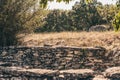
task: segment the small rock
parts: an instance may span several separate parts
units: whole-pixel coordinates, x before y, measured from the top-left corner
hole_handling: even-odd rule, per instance
[[[103,76],[103,75],[98,75],[94,77],[93,80],[111,80],[106,78]]]

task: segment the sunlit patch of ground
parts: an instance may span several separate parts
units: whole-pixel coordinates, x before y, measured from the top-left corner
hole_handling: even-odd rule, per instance
[[[22,47],[23,46],[43,46],[45,44],[59,45],[64,46],[73,46],[86,47],[90,47],[101,46],[107,48],[113,48],[117,46],[120,46],[120,32],[116,32],[110,31],[112,32],[68,32],[52,33],[45,33],[33,34],[29,34],[20,39]]]

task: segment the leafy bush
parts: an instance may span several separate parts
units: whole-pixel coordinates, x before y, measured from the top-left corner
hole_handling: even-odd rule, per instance
[[[40,22],[41,22],[42,17],[41,15],[45,14],[41,12],[43,11],[41,9],[39,12],[39,9],[36,9],[35,6],[38,0],[21,0],[23,1],[19,0],[0,0],[1,1],[0,4],[0,46],[5,46],[16,45],[17,43],[17,39],[16,35],[20,33],[33,31],[33,29],[37,26],[41,24]]]
[[[119,31],[120,29],[120,11],[115,17],[115,19],[113,21],[114,30],[117,31]]]

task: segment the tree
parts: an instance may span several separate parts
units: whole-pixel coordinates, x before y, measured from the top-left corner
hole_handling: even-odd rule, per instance
[[[97,8],[100,15],[103,19],[104,23],[103,24],[107,23],[105,24],[111,24],[111,23],[114,18],[115,14],[119,12],[118,7],[117,9],[116,5],[110,4],[109,5],[107,4],[105,5],[99,5]]]
[[[22,32],[27,33],[33,33],[36,28],[38,28],[38,26],[40,26],[44,25],[45,22],[44,19],[47,15],[49,12],[49,10],[46,10],[40,9],[38,10],[37,10],[33,18],[32,18],[23,25],[24,29],[23,28]],[[27,13],[26,16],[26,18],[30,17],[32,14],[31,13]],[[25,19],[24,18],[24,20],[25,20]]]
[[[41,25],[40,28],[36,29],[35,32],[54,32],[67,31],[73,30],[71,26],[69,24],[71,23],[67,21],[69,21],[68,11],[67,13],[67,11],[57,10],[51,10],[50,12],[45,19],[45,23],[42,27]]]
[[[37,0],[18,0],[20,1],[16,0],[1,0],[0,9],[0,28],[1,32],[0,35],[0,45],[3,46],[16,44],[17,39],[16,36],[24,27],[23,26],[26,22],[33,18],[33,16],[35,15],[35,11],[34,14],[33,12],[31,16],[27,17],[26,16],[27,13],[31,11],[30,10],[33,6],[34,5],[36,4]]]
[[[25,24],[27,24],[27,22],[34,18],[35,14],[36,16],[37,11],[32,11],[32,13],[31,11],[36,4],[39,1],[37,0],[0,0],[0,46],[4,46],[13,45],[17,44],[17,39],[16,35],[21,32],[21,31],[25,29]],[[51,1],[49,0],[40,0],[40,3],[43,8],[46,6],[48,1]],[[63,1],[68,2],[71,0],[56,0],[59,1]],[[31,15],[29,17],[28,14],[29,13],[31,12]]]
[[[73,10],[71,14],[72,19],[71,17],[71,19],[75,20],[73,21],[73,25],[78,29],[76,30],[83,30],[81,31],[85,30],[86,31],[93,25],[99,24],[100,19],[101,21],[101,16],[99,14],[97,10],[97,6],[98,2],[96,0],[92,0],[94,1],[88,4],[85,4],[87,3],[83,0],[81,0],[80,3],[77,3],[74,5],[72,10]]]

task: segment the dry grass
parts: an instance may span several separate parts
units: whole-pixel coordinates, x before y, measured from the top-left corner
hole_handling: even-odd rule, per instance
[[[59,45],[64,46],[72,46],[87,47],[91,47],[91,46],[93,47],[98,46],[109,47],[109,48],[111,47],[120,46],[120,32],[62,32],[58,33],[47,33],[31,34],[27,35],[21,39],[19,40],[23,43],[20,43],[24,46],[43,46],[45,44]]]

